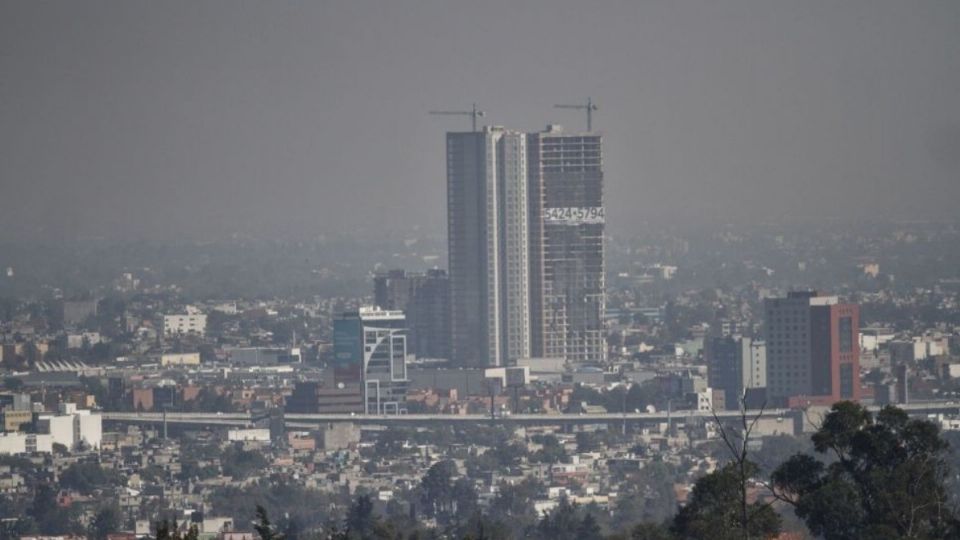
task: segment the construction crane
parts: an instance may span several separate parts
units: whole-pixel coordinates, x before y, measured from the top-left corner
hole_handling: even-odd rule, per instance
[[[592,98],[588,97],[585,104],[557,104],[553,106],[556,108],[569,109],[586,110],[587,126],[587,130],[588,132],[592,131],[592,112],[599,110],[596,104],[592,102]]]
[[[434,115],[457,115],[470,116],[472,121],[472,131],[477,132],[477,117],[484,117],[486,113],[482,110],[478,110],[475,102],[472,106],[472,110],[462,111],[429,111],[429,114]]]

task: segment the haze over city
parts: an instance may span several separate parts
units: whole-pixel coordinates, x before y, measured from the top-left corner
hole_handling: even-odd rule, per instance
[[[0,225],[6,238],[217,238],[239,231],[279,237],[389,228],[444,233],[444,131],[470,129],[467,118],[428,116],[428,110],[469,108],[474,102],[488,114],[481,122],[535,131],[552,122],[571,130],[584,130],[584,115],[552,106],[593,98],[599,105],[595,127],[604,134],[609,233],[632,234],[646,222],[702,223],[797,218],[929,220],[955,217],[960,188],[960,5],[952,1],[771,2],[767,0],[606,2],[230,2],[24,2],[0,1]]]
[[[960,2],[953,0],[644,0],[632,1],[248,0],[0,0],[0,540],[763,540],[960,539]]]

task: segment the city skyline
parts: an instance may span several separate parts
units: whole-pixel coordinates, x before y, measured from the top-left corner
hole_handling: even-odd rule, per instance
[[[960,3],[956,0],[688,0],[528,0],[322,0],[318,2],[239,0],[0,0],[0,540],[413,540],[425,538],[511,540],[960,538],[960,79]]]

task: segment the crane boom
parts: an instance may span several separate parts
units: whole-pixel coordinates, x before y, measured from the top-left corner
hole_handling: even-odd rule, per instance
[[[582,110],[586,110],[587,124],[587,132],[592,131],[592,113],[598,110],[598,106],[592,102],[592,98],[588,97],[585,104],[555,104],[553,108],[569,109]]]
[[[486,111],[478,110],[476,104],[474,103],[471,110],[466,110],[460,111],[456,110],[436,111],[429,111],[429,114],[434,115],[455,115],[470,116],[472,123],[472,131],[477,131],[477,118],[486,116]]]

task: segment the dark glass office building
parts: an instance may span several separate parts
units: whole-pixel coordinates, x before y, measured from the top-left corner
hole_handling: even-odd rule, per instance
[[[408,351],[420,358],[450,359],[450,315],[449,282],[446,271],[437,269],[432,269],[422,273],[413,273],[402,270],[393,270],[375,275],[374,281],[375,304],[384,310],[399,310],[405,312],[407,328]]]

